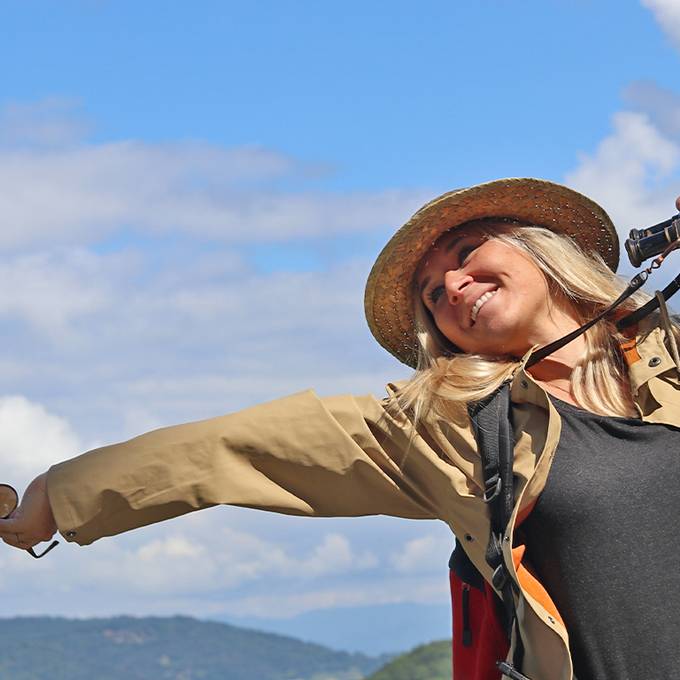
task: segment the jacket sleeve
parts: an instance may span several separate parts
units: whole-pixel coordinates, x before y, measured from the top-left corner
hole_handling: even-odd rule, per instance
[[[216,504],[227,504],[297,515],[320,516],[353,516],[383,514],[411,518],[432,518],[436,516],[427,499],[421,461],[416,475],[410,475],[410,421],[390,415],[376,398],[346,396],[321,399],[312,392],[304,392],[222,417],[160,429],[119,444],[103,447],[51,467],[48,474],[48,495],[59,530],[68,539],[84,545],[96,540]],[[413,462],[420,456],[414,451]]]

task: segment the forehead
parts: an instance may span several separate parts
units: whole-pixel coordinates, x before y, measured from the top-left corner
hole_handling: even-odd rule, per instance
[[[467,226],[464,228],[460,228],[451,230],[444,233],[434,242],[429,250],[424,257],[426,257],[430,254],[442,251],[449,252],[454,249],[458,242],[469,237],[480,237],[488,234],[488,230],[481,227]]]
[[[421,277],[425,272],[429,265],[433,264],[442,257],[447,257],[456,250],[457,245],[461,242],[469,238],[479,238],[483,236],[487,236],[489,232],[488,225],[481,226],[469,225],[464,225],[466,227],[456,228],[446,232],[439,237],[421,259],[416,270],[416,278]]]
[[[506,232],[513,227],[524,225],[511,218],[496,217],[498,218],[484,218],[471,221],[453,228],[445,232],[436,240],[432,244],[421,260],[416,271],[416,276],[422,270],[426,263],[443,254],[447,255],[455,249],[458,242],[468,237],[488,237],[502,232]]]

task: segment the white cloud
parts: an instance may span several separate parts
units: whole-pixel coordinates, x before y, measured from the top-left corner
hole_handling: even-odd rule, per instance
[[[255,595],[224,600],[216,612],[236,617],[287,618],[309,611],[328,608],[391,604],[414,602],[432,604],[446,602],[450,596],[446,572],[441,571],[437,576],[428,579],[418,578],[403,578],[385,577],[377,581],[369,581],[347,584],[339,583],[330,588],[308,588],[301,592],[286,590],[275,592],[261,592]]]
[[[630,86],[625,94],[632,110],[617,113],[612,117],[613,129],[597,146],[593,152],[580,155],[580,162],[565,178],[565,183],[593,198],[607,210],[617,227],[622,246],[631,228],[641,228],[655,224],[676,213],[675,200],[680,192],[680,100],[675,93],[662,89],[650,82],[638,82]],[[673,254],[659,271],[654,273],[644,290],[651,294],[656,289],[660,290],[676,276],[679,255]],[[627,277],[634,271],[622,247],[619,272]],[[676,309],[678,303],[673,298],[670,305]]]
[[[680,2],[677,0],[641,0],[643,6],[651,10],[657,22],[680,50]]]
[[[159,264],[155,253],[133,252],[106,254],[61,249],[43,253],[0,257],[0,318],[4,332],[4,390],[23,394],[60,410],[87,439],[117,440],[163,424],[205,417],[312,387],[325,394],[344,392],[382,392],[385,382],[409,373],[373,343],[363,318],[362,295],[369,262],[353,261],[318,272],[255,272],[229,250],[219,250],[207,256],[165,252]],[[340,356],[353,359],[339,363]]]
[[[153,562],[157,560],[178,559],[182,560],[186,559],[201,558],[205,553],[205,548],[181,535],[167,537],[164,539],[158,539],[144,545],[136,551],[136,557],[142,562]]]
[[[336,193],[275,188],[280,179],[303,181],[313,169],[277,151],[259,147],[223,148],[196,141],[156,144],[132,140],[96,144],[69,138],[69,117],[60,109],[54,120],[49,119],[56,107],[48,102],[27,107],[16,104],[0,112],[0,140],[16,142],[0,149],[0,212],[3,222],[0,238],[0,249],[25,248],[33,244],[94,243],[124,227],[137,232],[163,235],[178,233],[231,243],[279,241],[295,237],[323,237],[369,231],[385,224],[397,224],[422,202],[422,192],[394,190]],[[71,139],[66,146],[49,143],[51,139]]]
[[[373,344],[363,319],[362,296],[370,260],[336,260],[320,271],[260,273],[235,246],[192,237],[212,220],[224,240],[280,239],[295,234],[330,234],[375,227],[380,221],[401,222],[410,211],[400,191],[366,195],[296,194],[273,190],[271,182],[306,172],[292,159],[264,149],[226,150],[199,144],[147,145],[135,142],[89,145],[64,133],[68,144],[44,146],[39,124],[31,145],[0,149],[0,207],[5,201],[0,242],[24,249],[0,255],[0,314],[4,335],[5,391],[23,394],[62,412],[87,439],[117,439],[157,425],[211,415],[309,387],[331,394],[340,391],[380,392],[398,365]],[[31,121],[49,122],[51,115],[68,120],[68,106],[48,103],[5,111],[5,125],[26,115],[25,139],[29,137]],[[246,221],[247,233],[228,229],[222,218],[230,211]],[[352,356],[352,373],[337,363],[340,354]],[[187,233],[174,239],[160,231],[174,227]],[[79,242],[76,246],[53,245],[68,240]],[[141,240],[129,230],[147,231]],[[213,216],[202,223],[202,210]]]
[[[355,550],[346,536],[338,533],[321,534],[314,545],[304,549],[282,536],[277,540],[267,540],[253,533],[224,526],[224,514],[206,510],[177,522],[147,529],[133,538],[105,540],[83,551],[67,546],[51,561],[51,571],[44,576],[40,588],[48,590],[60,581],[70,589],[78,588],[84,591],[102,589],[113,599],[119,596],[140,598],[138,611],[155,604],[162,598],[190,597],[197,603],[205,598],[229,599],[237,596],[245,585],[260,590],[267,584],[281,590],[306,588],[319,581],[326,583],[356,574],[370,573],[378,564],[378,557],[366,550]],[[0,554],[0,566],[4,567],[0,587],[14,587],[31,576],[26,573],[24,562],[6,548]],[[74,549],[79,553],[71,565],[63,564],[64,559],[73,560]]]
[[[450,536],[431,534],[410,540],[391,556],[391,563],[398,573],[425,573],[429,571],[441,573],[441,566],[446,563],[452,548],[452,541]]]
[[[82,442],[66,420],[47,411],[42,405],[32,402],[21,396],[6,396],[0,398],[0,469],[4,478],[0,481],[10,483],[20,489],[35,476],[46,470],[50,465],[66,458],[72,457],[82,450]]]
[[[100,311],[111,304],[110,293],[106,288],[108,275],[103,268],[117,266],[116,258],[104,259],[83,250],[56,252],[38,252],[0,259],[0,318],[21,320],[45,336],[61,342],[72,339],[70,327],[74,320]],[[123,273],[117,265],[119,276]]]
[[[369,550],[361,553],[355,553],[346,537],[339,534],[329,534],[324,537],[323,542],[315,547],[311,555],[300,561],[287,565],[288,573],[305,577],[317,577],[335,573],[345,573],[365,570],[378,566],[378,560]]]
[[[225,150],[198,143],[155,145],[131,141],[113,144],[87,144],[79,136],[84,128],[69,119],[68,105],[55,103],[4,111],[0,124],[0,206],[3,211],[0,253],[0,321],[3,325],[3,390],[23,396],[0,398],[0,464],[4,479],[19,487],[54,462],[72,456],[98,442],[115,441],[159,425],[214,415],[312,386],[324,393],[381,391],[385,381],[408,372],[373,344],[363,319],[362,295],[370,258],[336,258],[320,271],[256,271],[237,242],[349,234],[403,221],[420,201],[415,192],[321,193],[284,191],[292,179],[303,183],[307,168],[282,154],[259,148]],[[302,543],[284,535],[263,538],[267,531],[223,527],[224,515],[212,510],[81,549],[67,545],[37,563],[10,549],[0,551],[0,586],[6,611],[27,613],[208,613],[265,611],[269,596],[287,613],[307,610],[324,601],[371,602],[389,597],[381,569],[394,543],[382,552],[355,539],[364,530],[330,531],[313,522]],[[378,596],[366,584],[353,601],[351,579],[380,584]],[[427,590],[412,573],[408,594]],[[31,589],[31,602],[13,595]]]
[[[674,212],[674,200],[678,191],[680,163],[680,142],[664,135],[652,122],[648,114],[640,112],[619,112],[613,118],[613,132],[600,143],[594,153],[581,155],[579,165],[565,177],[566,184],[590,196],[605,207],[619,228],[620,237],[626,238],[630,228],[646,226],[662,220]]]

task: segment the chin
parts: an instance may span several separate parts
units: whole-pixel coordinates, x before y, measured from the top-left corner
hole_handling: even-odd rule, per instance
[[[489,328],[485,333],[486,337],[483,342],[469,344],[469,353],[481,354],[491,356],[511,356],[522,357],[532,346],[526,343],[519,343],[514,339],[503,333],[501,328]]]

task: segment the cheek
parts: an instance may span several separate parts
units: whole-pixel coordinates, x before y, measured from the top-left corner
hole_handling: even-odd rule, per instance
[[[509,276],[509,281],[516,287],[518,291],[529,296],[532,299],[547,299],[549,292],[548,284],[542,271],[535,263],[522,254],[514,253],[509,257],[506,250],[505,269]]]
[[[460,323],[453,315],[448,314],[444,314],[437,317],[435,324],[440,333],[450,342],[459,349],[465,352],[473,351],[475,348],[474,340],[471,339],[469,329],[465,329],[461,328]]]
[[[525,274],[523,281],[525,293],[535,304],[547,303],[549,296],[549,290],[547,282],[541,271],[533,268]]]

